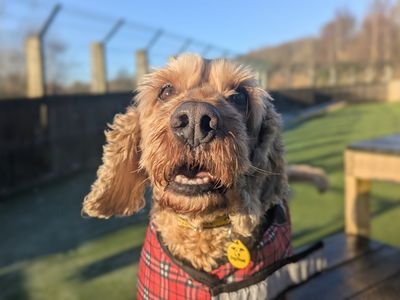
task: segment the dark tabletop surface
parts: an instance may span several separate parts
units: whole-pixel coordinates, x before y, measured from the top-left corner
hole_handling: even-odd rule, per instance
[[[400,134],[398,135],[392,135],[374,139],[357,142],[351,144],[346,148],[355,150],[368,151],[384,153],[395,154],[400,154]]]

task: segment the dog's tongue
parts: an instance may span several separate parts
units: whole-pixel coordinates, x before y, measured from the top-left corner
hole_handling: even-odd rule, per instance
[[[211,177],[210,173],[205,171],[201,171],[196,174],[195,175],[196,178],[200,178]]]
[[[177,173],[180,175],[182,175],[188,178],[201,178],[199,179],[205,178],[207,177],[212,178],[211,174],[210,173],[206,171],[201,169],[201,168],[197,166],[195,167],[182,167]]]

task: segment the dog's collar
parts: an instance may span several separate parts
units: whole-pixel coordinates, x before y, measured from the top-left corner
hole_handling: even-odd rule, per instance
[[[211,229],[226,226],[231,224],[231,221],[228,215],[229,214],[225,214],[217,217],[212,221],[208,222],[204,222],[197,226],[190,223],[190,221],[182,217],[178,217],[178,225],[182,227],[189,228],[193,229],[197,231],[200,231],[204,229]]]

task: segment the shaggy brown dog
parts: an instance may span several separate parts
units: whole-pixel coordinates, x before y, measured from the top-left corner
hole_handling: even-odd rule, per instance
[[[184,55],[169,63],[167,67],[149,74],[139,86],[134,105],[130,106],[125,114],[116,115],[110,131],[106,132],[107,144],[104,148],[103,164],[97,172],[98,177],[84,203],[83,211],[90,216],[105,218],[115,215],[131,215],[145,206],[143,194],[146,184],[150,184],[153,191],[153,205],[151,217],[164,242],[173,255],[200,270],[210,271],[218,266],[219,261],[225,257],[227,248],[232,239],[239,239],[251,249],[256,241],[266,210],[274,204],[284,204],[287,198],[288,189],[281,136],[281,118],[274,110],[269,94],[257,86],[256,79],[247,68],[225,60],[205,60],[195,55]],[[231,225],[203,230],[192,230],[227,214]],[[185,220],[190,226],[180,226],[181,219]]]

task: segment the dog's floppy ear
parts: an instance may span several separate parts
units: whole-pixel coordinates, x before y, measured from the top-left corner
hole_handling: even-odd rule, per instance
[[[268,93],[259,88],[249,89],[251,101],[247,122],[247,127],[249,134],[249,140],[251,148],[250,156],[251,166],[242,186],[239,187],[242,207],[241,212],[230,216],[236,232],[244,236],[251,236],[254,229],[259,223],[265,211],[272,204],[278,204],[285,200],[287,191],[288,190],[283,153],[283,148],[281,136],[281,120],[279,115],[275,111]]]
[[[85,198],[83,205],[82,214],[102,218],[107,218],[113,215],[118,215],[123,216],[130,215],[140,210],[145,205],[144,196],[144,189],[147,176],[143,170],[139,168],[140,151],[139,147],[140,139],[139,114],[135,107],[128,107],[126,114],[117,114],[114,118],[113,124],[109,125],[110,129],[105,132],[107,144],[103,148],[103,163],[99,168],[97,172],[97,178],[91,187],[91,191]]]
[[[263,111],[263,115],[259,117],[260,121],[257,132],[255,146],[254,146],[251,159],[253,166],[260,169],[264,172],[264,176],[260,174],[261,184],[262,188],[260,192],[260,199],[262,202],[274,196],[281,200],[287,197],[288,188],[287,183],[287,177],[285,169],[284,150],[281,133],[282,129],[282,124],[280,115],[276,112],[272,103],[272,99],[267,92],[258,90],[258,95],[263,101],[264,110],[259,108],[259,111]]]

